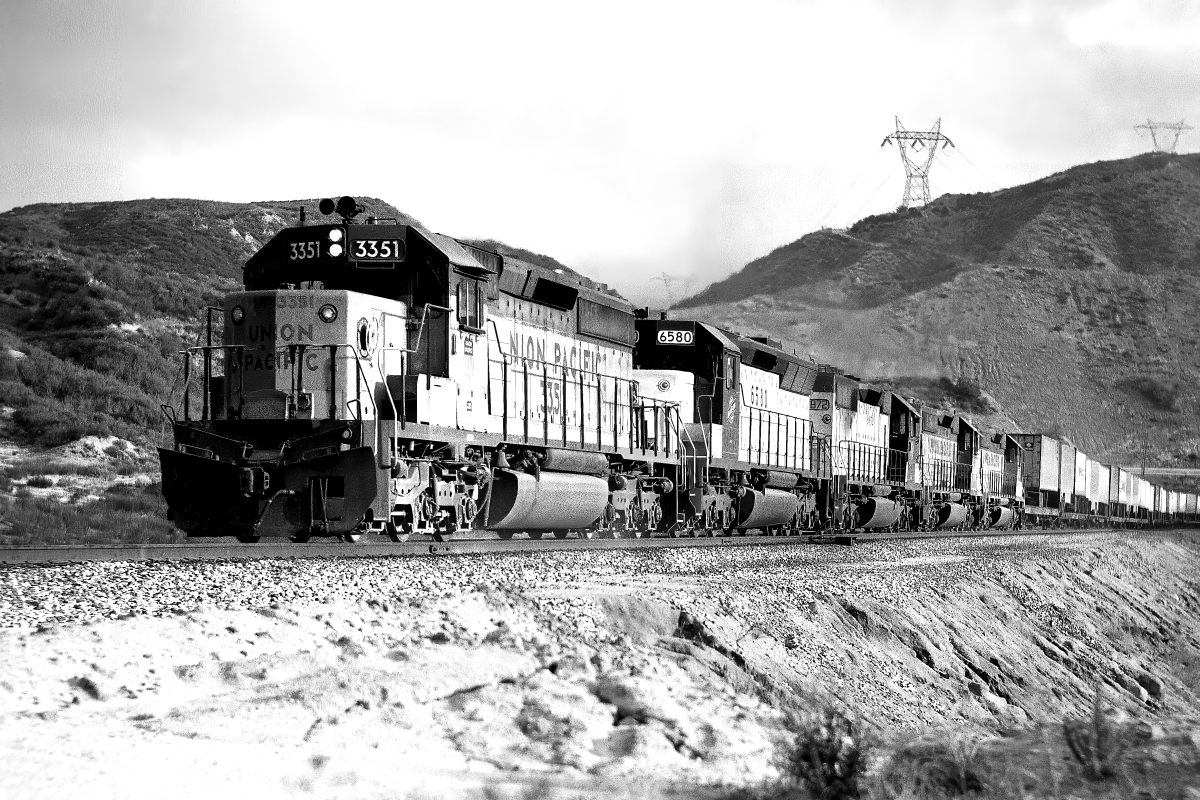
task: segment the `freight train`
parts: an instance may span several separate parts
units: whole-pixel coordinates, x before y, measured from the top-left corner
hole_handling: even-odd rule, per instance
[[[1065,442],[1041,434],[986,433],[964,415],[938,409],[789,352],[777,340],[742,336],[708,323],[650,315],[586,279],[389,219],[371,218],[353,197],[319,204],[326,221],[284,228],[246,262],[242,288],[208,311],[206,343],[184,352],[184,393],[179,409],[165,405],[174,445],[159,449],[163,491],[172,521],[190,537],[233,536],[248,543],[266,535],[287,538],[386,536],[398,542],[420,533],[440,541],[475,534],[604,537],[728,535],[745,533],[835,535],[858,530],[998,529],[1089,524],[1139,525],[1196,515],[1196,496],[1166,492],[1119,468],[1100,465]]]

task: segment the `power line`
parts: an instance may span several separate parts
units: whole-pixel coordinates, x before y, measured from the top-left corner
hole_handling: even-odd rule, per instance
[[[900,165],[896,165],[889,174],[866,201],[855,213],[852,217],[852,220],[857,219],[865,207],[870,203],[883,187],[891,178],[896,172]]]
[[[938,162],[942,164],[956,179],[958,179],[966,191],[970,191],[970,184],[950,166],[949,162],[939,154],[936,158]]]
[[[847,197],[850,192],[870,167],[875,159],[874,157],[867,159],[863,168],[847,190],[843,194],[833,205],[819,222],[817,227],[820,228],[838,206]]]
[[[990,182],[998,189],[1004,188],[998,183],[992,179],[972,162],[966,154],[961,149],[956,147],[956,152],[964,158],[967,162],[970,165],[981,175]]]

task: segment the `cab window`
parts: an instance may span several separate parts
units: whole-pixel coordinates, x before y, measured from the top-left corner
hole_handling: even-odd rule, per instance
[[[457,314],[459,323],[465,327],[477,330],[483,330],[483,295],[479,281],[471,279],[462,279],[458,286],[458,307]]]

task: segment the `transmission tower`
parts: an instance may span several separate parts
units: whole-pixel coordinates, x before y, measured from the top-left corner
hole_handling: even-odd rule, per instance
[[[673,298],[671,290],[671,285],[675,283],[686,279],[662,272],[661,275],[651,278],[651,282],[662,282],[667,301],[667,307],[673,306]]]
[[[904,196],[899,208],[922,206],[931,201],[928,174],[939,143],[944,147],[954,145],[948,138],[940,133],[940,117],[935,123],[931,131],[919,132],[906,130],[897,116],[895,133],[885,137],[881,146],[891,143],[898,147],[906,172],[906,184]],[[913,157],[925,150],[924,155]]]
[[[1184,119],[1177,122],[1156,122],[1148,120],[1144,125],[1135,126],[1135,129],[1147,129],[1151,136],[1154,152],[1167,153],[1175,153],[1182,132],[1194,129],[1190,126],[1186,125]],[[1161,131],[1163,138],[1161,143],[1159,137]],[[1166,144],[1169,137],[1170,145]],[[1173,132],[1173,136],[1167,135]]]

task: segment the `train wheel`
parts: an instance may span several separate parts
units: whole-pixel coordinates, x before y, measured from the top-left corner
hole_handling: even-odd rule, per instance
[[[391,541],[399,543],[406,542],[409,540],[411,533],[390,522],[385,525],[385,533]]]
[[[238,534],[236,537],[239,542],[249,544],[259,542],[260,536],[252,534]]]
[[[569,531],[565,529],[557,529],[552,532],[554,537],[557,539],[566,539],[569,533]]]
[[[496,532],[501,540],[510,540],[514,537],[514,532],[510,530],[501,530]],[[435,540],[439,540],[437,538],[438,534],[434,534]]]
[[[305,543],[309,542],[311,538],[311,534],[305,531],[306,532],[298,532],[290,537],[290,541],[297,543]]]
[[[532,540],[541,540],[543,536],[544,531],[531,531],[526,535]]]

